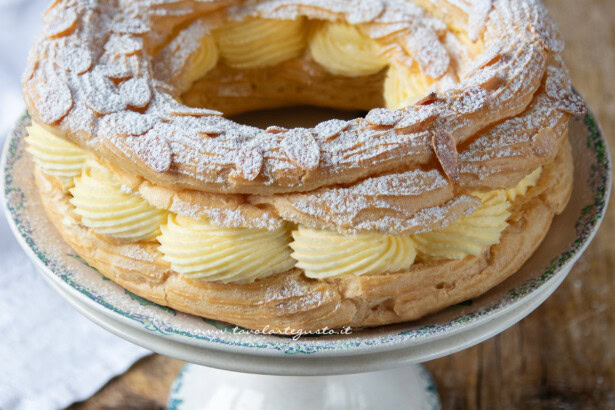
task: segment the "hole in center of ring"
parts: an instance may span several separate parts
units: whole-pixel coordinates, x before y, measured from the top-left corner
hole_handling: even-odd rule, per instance
[[[277,126],[287,128],[303,127],[304,128],[312,128],[322,122],[330,119],[351,120],[360,117],[364,117],[368,111],[356,110],[341,110],[328,108],[309,106],[296,106],[294,107],[285,107],[281,108],[251,111],[227,117],[237,123],[265,129],[270,126]]]

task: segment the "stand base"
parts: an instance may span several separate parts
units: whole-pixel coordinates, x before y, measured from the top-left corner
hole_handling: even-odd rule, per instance
[[[422,410],[437,410],[441,408],[437,392],[431,377],[424,367],[419,365],[411,365],[395,369],[377,372],[350,375],[301,377],[295,376],[276,376],[249,374],[221,370],[190,364],[186,364],[172,385],[167,406],[169,410],[215,409],[220,410],[251,409],[293,410],[298,409],[333,409],[337,410],[350,409],[399,408]]]

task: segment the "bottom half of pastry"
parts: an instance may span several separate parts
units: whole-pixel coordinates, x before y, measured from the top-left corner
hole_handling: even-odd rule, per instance
[[[250,283],[228,283],[192,278],[174,271],[159,249],[160,244],[153,241],[122,242],[96,233],[79,222],[75,216],[70,194],[55,177],[45,173],[37,166],[33,169],[45,211],[64,239],[81,257],[107,277],[128,290],[156,303],[195,315],[228,322],[251,329],[262,329],[282,333],[289,328],[304,331],[313,331],[324,328],[369,327],[413,320],[484,293],[518,271],[534,252],[546,235],[555,215],[563,211],[570,197],[573,179],[573,165],[570,144],[566,142],[553,162],[544,165],[536,183],[522,197],[512,201],[506,228],[500,233],[499,242],[482,250],[478,255],[469,255],[459,259],[418,259],[409,269],[393,273],[377,273],[320,278],[309,278],[302,269],[295,267],[285,272],[262,278]]]

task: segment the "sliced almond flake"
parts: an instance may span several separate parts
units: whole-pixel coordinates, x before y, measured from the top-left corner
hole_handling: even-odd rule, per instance
[[[436,79],[441,77],[445,74],[449,67],[450,62],[450,58],[446,50],[439,40],[435,32],[424,27],[419,27],[410,34],[406,41],[406,47],[414,58],[418,63],[421,69],[424,74]]]
[[[125,104],[128,106],[140,108],[147,106],[151,99],[152,93],[147,80],[143,78],[132,78],[122,83],[119,90],[119,93]]]
[[[251,181],[255,179],[261,171],[264,159],[263,158],[262,151],[257,147],[248,145],[239,150],[236,161],[236,171],[239,176],[246,180]]]
[[[575,93],[571,93],[562,99],[559,99],[556,103],[557,108],[563,111],[576,116],[583,116],[587,114],[587,107],[582,97]]]
[[[283,127],[275,126],[270,126],[266,128],[266,131],[267,133],[276,134],[282,133],[288,131],[288,129]]]
[[[136,136],[143,135],[154,127],[157,121],[156,116],[130,111],[122,111],[124,112],[110,114],[105,116],[100,123],[98,133],[104,136]]]
[[[126,105],[121,97],[115,90],[114,84],[108,79],[95,70],[91,72],[87,72],[81,76],[83,86],[85,93],[85,102],[91,109],[99,114],[107,114],[119,112],[126,109]]]
[[[38,81],[34,83],[34,87],[36,95],[32,97],[36,104],[39,119],[46,124],[51,124],[55,123],[64,117],[71,109],[74,103],[70,88],[63,82],[58,80],[54,80],[49,78],[46,82]]]
[[[377,126],[394,126],[397,122],[401,120],[402,116],[402,112],[395,110],[391,110],[383,108],[375,108],[368,112],[365,118],[370,124]]]
[[[119,35],[115,34],[111,35],[104,47],[106,52],[112,55],[121,55],[119,54],[130,55],[138,52],[143,49],[143,39],[130,35]]]
[[[98,66],[99,73],[103,76],[108,78],[117,80],[126,79],[135,76],[128,64],[116,62],[115,64],[109,65]]]
[[[209,116],[222,116],[223,114],[222,112],[214,110],[204,108],[192,107],[178,105],[177,107],[170,108],[169,113],[179,116],[192,116],[196,117]]]
[[[45,26],[44,30],[47,37],[50,38],[55,38],[65,36],[71,33],[77,25],[78,21],[78,16],[74,8],[58,7],[54,7],[45,14],[44,21]]]
[[[92,65],[92,57],[89,49],[81,47],[71,47],[68,46],[59,48],[56,54],[55,59],[56,64],[67,71],[71,71],[77,74],[81,74],[89,70]]]
[[[405,109],[404,117],[396,124],[395,129],[405,129],[415,127],[435,118],[437,115],[437,110],[436,110],[429,106],[411,106]]]
[[[201,125],[197,131],[201,134],[205,134],[209,136],[213,136],[218,135],[225,134],[227,130],[223,126],[214,124],[211,124],[207,125]]]
[[[337,119],[331,119],[317,124],[314,130],[323,140],[327,141],[337,137],[340,133],[344,131],[350,126],[350,123],[351,122]]]
[[[309,171],[318,167],[320,160],[320,148],[313,136],[311,130],[302,128],[295,128],[285,133],[286,135],[282,142],[282,148],[283,150],[291,161],[305,171]]]
[[[111,27],[112,31],[119,34],[142,34],[146,33],[151,30],[149,26],[144,20],[131,16],[114,22]]]
[[[452,181],[459,181],[459,173],[458,154],[455,141],[451,134],[447,133],[437,133],[432,135],[432,146],[437,157],[445,173]]]
[[[172,95],[168,94],[166,90],[163,91],[161,84],[155,84],[155,87],[159,89],[156,97],[160,103],[162,109],[170,114],[178,116],[196,117],[209,116],[223,116],[222,112],[205,108],[191,107],[180,104]]]
[[[425,95],[425,96],[421,97],[414,102],[413,105],[422,105],[429,104],[433,102],[438,100],[438,95],[437,93],[432,91]]]

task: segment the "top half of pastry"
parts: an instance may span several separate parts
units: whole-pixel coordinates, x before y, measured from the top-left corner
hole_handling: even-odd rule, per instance
[[[514,187],[521,179],[555,158],[565,140],[570,114],[583,114],[584,104],[573,91],[561,55],[564,43],[539,0],[258,0],[250,1],[130,0],[56,0],[45,13],[43,30],[31,50],[23,81],[26,104],[34,120],[55,134],[71,141],[127,173],[159,186],[217,194],[258,195],[259,204],[294,195],[319,195],[330,190],[372,186],[385,197],[408,192],[429,204],[431,195],[442,195],[442,190],[415,176],[435,171],[445,176],[440,185],[455,193]],[[254,127],[237,124],[223,116],[253,109],[303,104],[370,110],[364,119],[324,121],[313,128]]]

